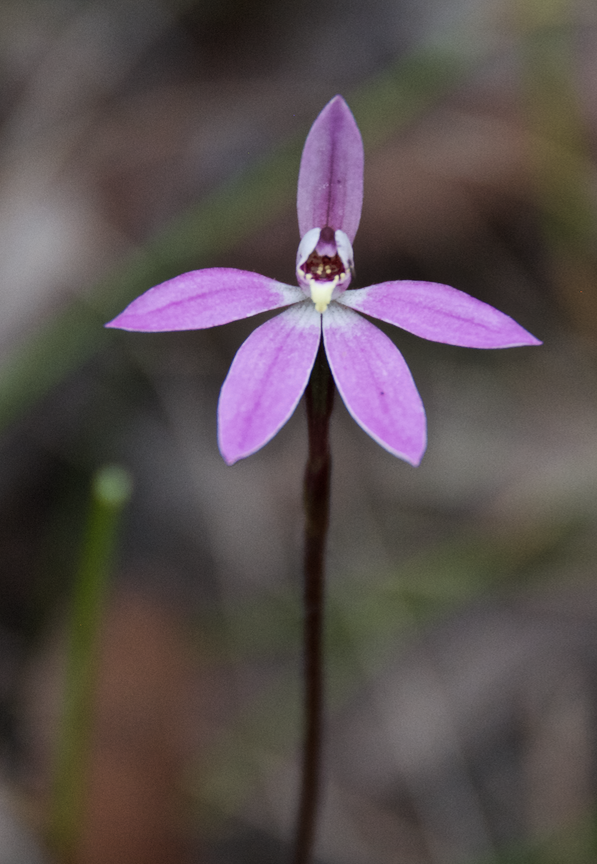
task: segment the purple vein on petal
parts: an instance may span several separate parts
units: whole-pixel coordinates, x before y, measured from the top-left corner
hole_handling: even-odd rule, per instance
[[[353,311],[333,302],[323,315],[324,344],[335,382],[348,410],[355,420],[370,436],[391,453],[415,465],[419,463],[426,446],[426,419],[423,405],[405,360],[390,339],[371,323]]]
[[[321,315],[317,313],[310,300],[294,306],[257,328],[242,345],[235,357],[221,391],[218,409],[218,435],[220,450],[226,462],[230,464],[255,452],[270,440],[288,420],[294,411],[308,382],[321,338]]]
[[[281,283],[257,273],[229,268],[211,268],[186,273],[153,287],[131,303],[126,309],[106,326],[125,330],[151,332],[202,329],[249,317],[258,313],[282,307],[304,300],[304,295],[300,288]]]
[[[328,227],[346,232],[352,244],[358,227],[362,208],[364,153],[360,132],[352,114],[342,97],[337,96],[329,102],[316,119],[307,137],[302,156],[299,174],[297,205],[299,227],[301,238],[310,229]]]
[[[337,300],[342,304],[402,328],[416,335],[429,340],[466,347],[483,348],[501,348],[542,344],[538,340],[508,316],[489,305],[453,287],[436,283],[408,281],[393,281],[370,286],[366,288],[346,292]]]

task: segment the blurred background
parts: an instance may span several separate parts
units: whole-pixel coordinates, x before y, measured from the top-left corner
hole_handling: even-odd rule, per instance
[[[294,199],[302,141],[319,111],[338,91],[346,98],[362,131],[366,147],[365,202],[355,249],[358,287],[389,279],[426,279],[451,284],[501,309],[545,342],[542,347],[483,352],[428,343],[388,326],[411,368],[427,410],[430,446],[417,470],[387,454],[358,428],[337,399],[333,422],[333,497],[329,553],[325,794],[318,844],[319,864],[588,864],[597,860],[597,172],[597,12],[591,0],[311,0],[286,4],[263,0],[1,0],[0,22],[0,864],[178,864],[267,864],[287,860],[295,808],[300,731],[301,483],[307,447],[303,406],[266,449],[229,469],[216,448],[216,407],[219,390],[237,348],[262,317],[207,331],[148,335],[104,330],[102,325],[146,288],[190,268],[233,265],[293,283],[298,232]],[[56,763],[68,676],[69,623],[96,471],[114,462],[129,471],[135,489],[120,523],[102,618],[96,682],[76,836],[67,850],[52,840]]]

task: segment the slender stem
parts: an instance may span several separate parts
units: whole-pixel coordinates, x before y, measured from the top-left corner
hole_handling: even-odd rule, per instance
[[[88,775],[88,761],[93,713],[93,698],[96,675],[98,634],[103,612],[110,570],[121,514],[131,492],[131,482],[128,472],[117,466],[106,466],[98,471],[93,479],[90,507],[77,578],[73,592],[67,661],[64,704],[60,726],[49,818],[48,839],[59,860],[67,864],[75,859],[84,806]]]
[[[323,643],[325,549],[329,520],[331,463],[329,440],[329,424],[333,406],[334,384],[323,346],[320,347],[305,395],[306,400],[309,449],[304,481],[305,532],[304,565],[305,580],[304,587],[304,734],[301,789],[294,857],[294,864],[307,864],[311,861],[315,837],[316,819],[319,800],[323,715]]]

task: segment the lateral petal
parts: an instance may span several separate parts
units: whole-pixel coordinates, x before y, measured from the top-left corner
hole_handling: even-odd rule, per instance
[[[258,313],[282,307],[304,300],[304,295],[300,288],[283,284],[260,274],[231,268],[210,268],[186,273],[153,287],[135,300],[119,315],[105,326],[126,330],[149,332],[202,329],[249,317]]]
[[[299,227],[301,237],[311,229],[328,227],[346,232],[352,244],[359,224],[363,197],[364,152],[361,135],[350,109],[341,96],[336,96],[326,106],[317,117],[307,137],[302,155],[299,174],[297,204]]]
[[[391,453],[415,465],[419,464],[426,446],[426,419],[423,405],[405,360],[391,340],[370,322],[336,302],[332,302],[322,317],[325,349],[336,384],[348,410],[355,420],[370,436]]]
[[[337,298],[339,303],[397,326],[423,338],[447,344],[478,348],[501,348],[542,344],[509,316],[455,288],[438,283],[411,281],[392,281],[346,292]]]
[[[321,317],[310,300],[303,301],[255,329],[237,352],[222,388],[218,408],[218,435],[220,451],[228,465],[250,455],[266,444],[288,420],[295,409],[308,382],[318,349],[321,335]]]

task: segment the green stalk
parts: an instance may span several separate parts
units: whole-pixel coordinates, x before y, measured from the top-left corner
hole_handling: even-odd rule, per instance
[[[105,604],[113,555],[122,512],[132,492],[131,478],[127,471],[117,466],[106,466],[97,471],[92,482],[91,497],[85,537],[81,553],[78,575],[74,586],[69,626],[64,703],[59,729],[58,745],[50,804],[48,833],[50,844],[61,861],[70,862],[74,860],[85,805],[93,715],[94,692],[97,675],[98,636]]]

